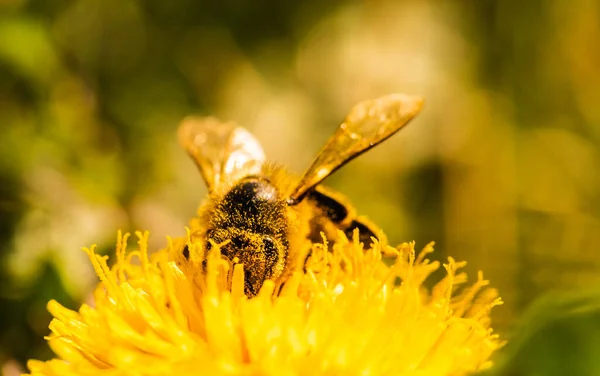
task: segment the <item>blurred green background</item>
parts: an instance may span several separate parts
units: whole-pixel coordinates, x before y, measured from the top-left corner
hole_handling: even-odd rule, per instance
[[[51,356],[43,340],[50,318],[44,306],[51,297],[75,309],[86,297],[96,280],[81,247],[97,243],[103,252],[112,251],[117,230],[150,229],[155,250],[165,245],[165,235],[179,236],[207,190],[193,164],[176,143],[175,130],[180,119],[189,113],[214,114],[224,120],[234,120],[257,135],[270,159],[301,173],[355,102],[393,92],[420,94],[427,98],[424,111],[406,130],[339,171],[326,183],[351,197],[358,210],[380,224],[393,243],[416,239],[418,246],[435,239],[438,259],[448,256],[469,261],[470,275],[481,269],[499,289],[506,304],[494,311],[494,329],[517,345],[506,347],[506,374],[532,374],[531,368],[550,360],[580,362],[578,356],[600,352],[598,298],[594,292],[600,279],[600,3],[595,0],[521,0],[436,1],[436,0],[0,0],[0,363],[10,375],[29,357],[46,359]],[[584,306],[586,315],[565,315]],[[563,304],[533,303],[543,295],[543,301]],[[532,322],[541,334],[532,336]]]

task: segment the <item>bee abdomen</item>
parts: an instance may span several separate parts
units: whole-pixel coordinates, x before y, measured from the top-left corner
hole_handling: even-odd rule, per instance
[[[348,208],[342,203],[337,199],[317,189],[313,189],[308,193],[307,198],[315,203],[318,208],[326,215],[328,219],[337,224],[341,224],[343,222],[348,218],[349,214]]]
[[[354,219],[350,224],[344,231],[348,239],[352,239],[354,234],[354,230],[358,229],[359,237],[359,241],[363,243],[366,248],[373,242],[371,238],[375,238],[381,240],[379,235],[375,233],[380,231],[375,228],[370,224],[367,224],[364,220],[360,219]]]
[[[343,203],[345,198],[332,192],[328,192],[319,186],[307,193],[307,199],[311,200],[320,210],[321,214],[324,218],[314,218],[312,222],[312,230],[308,237],[314,242],[321,241],[321,231],[323,231],[329,236],[336,234],[327,234],[327,226],[325,221],[328,221],[338,229],[343,231],[348,239],[352,239],[355,230],[358,229],[359,237],[359,241],[368,247],[372,242],[371,237],[380,238],[380,230],[366,219],[357,217],[353,208],[347,203]]]

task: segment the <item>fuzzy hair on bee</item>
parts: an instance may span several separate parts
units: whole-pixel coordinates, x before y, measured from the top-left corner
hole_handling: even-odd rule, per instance
[[[350,238],[356,230],[362,243],[368,246],[374,237],[385,242],[385,236],[379,228],[364,217],[358,216],[350,202],[342,195],[321,185],[324,179],[346,163],[390,137],[410,121],[420,110],[423,102],[420,97],[397,94],[358,103],[322,149],[306,172],[299,177],[289,173],[282,167],[267,162],[259,142],[247,131],[233,123],[223,123],[214,118],[188,117],[182,121],[178,133],[180,142],[197,165],[209,191],[208,196],[200,206],[189,241],[181,247],[177,262],[201,273],[205,271],[207,255],[218,244],[221,256],[233,264],[244,264],[244,293],[249,297],[255,296],[267,279],[281,284],[291,272],[304,267],[311,245],[322,240],[322,233],[330,241],[335,241],[341,232]]]

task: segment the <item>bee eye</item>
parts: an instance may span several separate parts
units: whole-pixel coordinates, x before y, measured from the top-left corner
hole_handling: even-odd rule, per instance
[[[187,244],[183,247],[182,253],[186,260],[189,260],[189,256],[190,256],[189,252],[189,248]]]
[[[270,259],[274,259],[277,257],[278,251],[277,246],[275,242],[272,238],[268,237],[264,237],[263,240],[264,251],[267,258]]]

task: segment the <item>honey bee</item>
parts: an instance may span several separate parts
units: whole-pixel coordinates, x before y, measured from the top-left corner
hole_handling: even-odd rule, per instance
[[[298,266],[303,267],[311,243],[322,241],[321,232],[331,241],[335,241],[340,230],[350,238],[356,229],[361,242],[368,246],[372,238],[384,239],[383,232],[365,218],[358,216],[352,206],[343,196],[320,185],[322,181],[346,163],[390,137],[405,125],[420,111],[423,101],[420,97],[398,94],[394,94],[361,102],[354,106],[343,122],[318,154],[315,160],[300,178],[296,178],[282,168],[266,162],[264,153],[259,143],[247,130],[232,123],[223,123],[213,118],[188,117],[183,120],[178,131],[179,141],[196,163],[209,191],[208,197],[198,210],[199,230],[191,234],[191,241],[201,243],[205,260],[193,267],[206,268],[206,256],[214,244],[220,244],[221,255],[231,262],[244,264],[244,293],[249,297],[255,297],[265,280],[279,281]],[[190,247],[184,245],[180,254],[186,262],[190,262]]]

